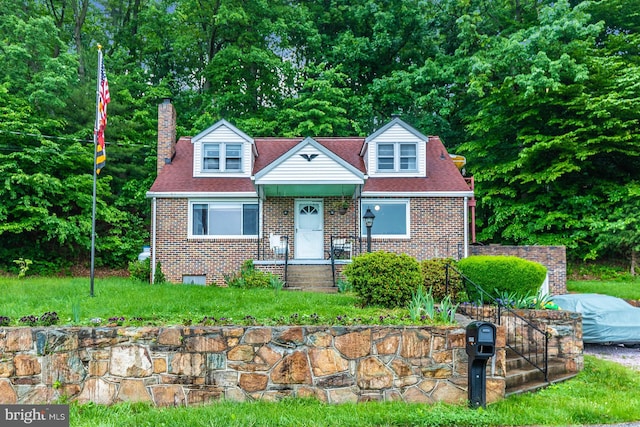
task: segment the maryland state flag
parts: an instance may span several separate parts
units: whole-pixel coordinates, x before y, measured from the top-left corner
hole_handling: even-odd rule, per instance
[[[97,97],[96,120],[95,132],[96,134],[96,173],[99,174],[101,170],[105,165],[106,160],[106,156],[104,134],[107,122],[107,105],[110,101],[110,96],[107,78],[103,62],[103,58],[101,50],[99,50]]]

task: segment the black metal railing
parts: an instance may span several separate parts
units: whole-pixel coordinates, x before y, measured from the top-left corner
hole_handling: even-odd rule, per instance
[[[498,325],[504,325],[505,331],[506,347],[521,357],[528,363],[544,374],[544,381],[548,383],[548,350],[549,334],[527,319],[519,314],[499,300],[494,297],[459,271],[449,264],[446,264],[446,294],[451,286],[450,280],[453,272],[461,278],[463,287],[469,295],[480,295],[480,301],[473,303],[460,303],[458,310],[463,314],[475,320],[490,321]]]
[[[273,260],[275,264],[279,260],[283,260],[283,280],[286,286],[288,275],[289,253],[289,237],[286,235],[280,235],[274,236],[272,235],[267,238],[260,238],[258,241],[258,248],[257,259],[262,260]],[[272,240],[275,236],[276,240]]]
[[[336,260],[345,259],[350,259],[361,253],[361,243],[359,238],[355,236],[334,236],[332,235],[330,239],[329,258],[331,262],[332,276],[333,286],[336,286]]]

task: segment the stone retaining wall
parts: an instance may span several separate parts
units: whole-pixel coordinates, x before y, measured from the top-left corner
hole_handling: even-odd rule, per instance
[[[465,350],[465,330],[461,327],[404,327],[400,326],[346,327],[311,326],[287,327],[116,327],[92,328],[0,328],[0,403],[48,403],[63,397],[73,400],[106,404],[128,401],[151,402],[157,406],[193,405],[224,399],[239,401],[258,399],[277,400],[287,396],[302,397],[312,396],[329,403],[376,401],[434,402],[465,403],[467,398],[467,356]],[[503,398],[505,370],[499,367],[487,376],[487,401],[492,402]],[[504,367],[504,330],[499,327],[495,366]]]
[[[506,340],[520,351],[528,352],[543,348],[544,336],[527,327],[527,321],[548,335],[548,358],[563,362],[567,374],[581,372],[584,366],[583,356],[582,317],[580,313],[558,310],[529,310],[517,309],[510,312],[502,309],[500,323]],[[472,318],[494,323],[498,322],[497,316],[498,312],[496,308],[491,306],[478,307],[467,305],[460,307],[459,312],[463,313]],[[515,317],[513,312],[519,317]]]

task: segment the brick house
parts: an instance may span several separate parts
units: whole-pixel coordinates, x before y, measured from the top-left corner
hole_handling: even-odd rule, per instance
[[[157,261],[168,281],[176,283],[224,284],[224,274],[237,271],[245,260],[252,259],[256,265],[282,274],[282,265],[343,265],[371,244],[371,249],[405,253],[420,260],[436,257],[451,257],[459,259],[468,255],[469,208],[474,194],[438,136],[426,136],[396,117],[367,137],[256,138],[248,135],[225,120],[221,120],[194,137],[182,137],[176,140],[176,111],[168,99],[159,107],[157,177],[147,195],[152,201],[151,258],[154,276]],[[368,236],[362,217],[368,210],[376,216]]]

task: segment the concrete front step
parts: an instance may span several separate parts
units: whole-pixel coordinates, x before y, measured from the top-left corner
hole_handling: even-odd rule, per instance
[[[567,372],[563,361],[556,359],[549,359],[547,369],[549,382],[544,382],[544,374],[521,357],[512,356],[507,359],[507,374],[505,378],[506,395],[515,394],[530,391],[534,391],[540,388],[545,387],[552,383],[559,382],[571,378],[576,375]]]
[[[321,292],[332,293],[337,291],[333,284],[333,277],[332,270],[330,265],[297,265],[288,267],[286,288],[290,290],[299,290],[313,292]]]
[[[320,293],[337,293],[338,291],[337,287],[306,287],[306,288],[294,286],[290,287],[288,286],[283,288],[284,290],[293,291],[317,292]]]
[[[558,376],[553,376],[549,377],[549,382],[539,381],[534,381],[526,383],[516,387],[507,388],[505,393],[505,397],[524,393],[533,392],[537,391],[550,385],[565,381],[574,378],[578,373],[572,373]]]

